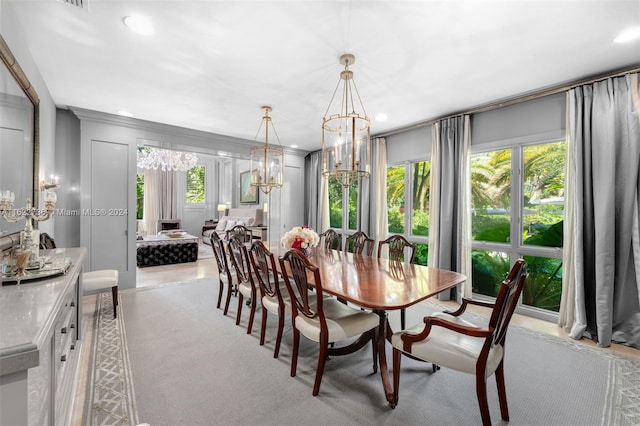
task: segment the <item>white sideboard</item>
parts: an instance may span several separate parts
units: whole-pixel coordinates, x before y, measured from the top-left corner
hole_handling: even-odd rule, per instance
[[[70,423],[75,387],[79,365],[79,356],[82,333],[82,266],[87,252],[86,248],[67,248],[65,255],[71,259],[72,265],[66,274],[48,279],[22,282],[19,286],[14,284],[3,285],[0,289],[0,425],[61,425]]]

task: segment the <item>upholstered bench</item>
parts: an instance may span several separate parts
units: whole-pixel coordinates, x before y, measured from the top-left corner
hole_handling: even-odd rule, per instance
[[[83,273],[82,278],[83,288],[84,294],[111,288],[113,301],[114,317],[115,319],[117,315],[118,295],[118,284],[119,274],[117,270],[106,269],[108,270],[97,270]]]

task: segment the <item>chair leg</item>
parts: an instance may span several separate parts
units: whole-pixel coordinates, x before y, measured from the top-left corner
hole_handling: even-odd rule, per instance
[[[274,352],[274,358],[278,358],[279,352],[280,347],[283,334],[284,324],[284,309],[280,308],[278,314],[278,323],[277,334]]]
[[[233,283],[230,282],[228,286],[227,296],[226,298],[225,307],[223,313],[225,315],[227,315],[228,310],[230,303],[231,296],[233,291]]]
[[[491,425],[491,421],[490,416],[487,399],[486,382],[484,375],[484,371],[476,371],[476,387],[477,397],[481,414],[482,422],[484,426]]]
[[[260,343],[259,343],[261,346],[264,345],[266,331],[267,317],[268,316],[267,311],[263,305],[262,312],[261,328],[260,335]]]
[[[393,351],[393,392],[395,404],[390,404],[391,408],[395,408],[398,402],[399,396],[399,384],[400,378],[401,358],[402,352],[394,348]]]
[[[295,321],[294,320],[293,337],[293,346],[291,362],[291,377],[295,377],[297,370],[297,364],[299,345],[300,335],[299,331],[295,327]]]
[[[219,280],[219,291],[217,304],[217,308],[219,309],[221,305],[223,290],[224,290],[224,286],[222,280]]]
[[[114,320],[117,316],[118,296],[118,286],[113,286],[112,289],[113,308],[114,312]]]
[[[317,396],[319,394],[319,390],[325,366],[328,355],[328,342],[326,337],[321,337],[320,342],[319,355],[314,386],[312,394],[313,396]]]
[[[501,362],[498,367],[495,373],[497,383],[498,393],[501,411],[501,416],[504,421],[509,421],[509,416],[507,400],[505,384],[505,380],[503,366],[503,362]]]
[[[256,295],[254,291],[251,298],[251,299],[249,320],[247,328],[247,334],[251,334],[254,320],[255,316],[256,306]]]
[[[236,325],[239,325],[241,316],[243,302],[244,296],[243,297],[242,293],[238,293],[238,307],[236,317]]]

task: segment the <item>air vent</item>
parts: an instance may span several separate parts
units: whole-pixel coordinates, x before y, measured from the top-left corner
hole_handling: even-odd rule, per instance
[[[89,0],[57,0],[58,2],[66,4],[70,6],[76,7],[80,9],[84,9],[87,10],[88,6]]]

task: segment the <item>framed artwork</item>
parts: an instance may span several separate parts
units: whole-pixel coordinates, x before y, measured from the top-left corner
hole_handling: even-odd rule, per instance
[[[245,171],[240,173],[240,204],[258,204],[258,187],[250,185],[251,179],[251,175],[257,173],[255,170],[253,171]]]

